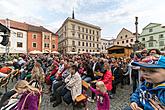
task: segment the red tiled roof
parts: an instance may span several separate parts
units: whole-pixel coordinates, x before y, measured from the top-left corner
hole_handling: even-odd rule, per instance
[[[10,28],[18,29],[27,31],[40,32],[49,32],[55,34],[42,26],[36,26],[25,23],[23,23],[11,20],[7,19],[10,21]],[[0,24],[1,22],[4,26],[6,22],[6,19],[0,19]]]
[[[26,27],[28,27],[26,23],[23,23],[11,20],[8,19],[10,23],[10,28],[18,29],[23,30],[27,30],[28,28]],[[1,19],[3,20],[0,20],[1,23],[5,25],[6,21],[7,20]]]

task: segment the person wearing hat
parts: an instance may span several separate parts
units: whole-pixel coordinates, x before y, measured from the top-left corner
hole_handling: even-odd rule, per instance
[[[165,56],[149,56],[145,58],[138,62],[133,62],[132,65],[136,66],[140,66],[141,75],[145,80],[136,90],[131,96],[130,99],[131,105],[130,103],[130,108],[124,109],[127,110],[165,110]]]

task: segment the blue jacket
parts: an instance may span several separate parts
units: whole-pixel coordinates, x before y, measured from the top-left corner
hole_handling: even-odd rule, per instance
[[[149,99],[152,99],[156,101],[157,100],[161,105],[165,106],[165,82],[162,83],[154,87],[153,84],[147,82],[143,82],[141,86],[138,88],[136,90],[131,96],[130,99],[131,102],[135,102],[137,103],[139,107],[143,108],[145,110],[154,110],[154,109],[149,102]]]

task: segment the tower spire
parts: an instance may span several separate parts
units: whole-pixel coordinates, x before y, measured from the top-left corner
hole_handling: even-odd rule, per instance
[[[73,7],[72,15],[72,19],[75,19],[74,13],[74,9]]]

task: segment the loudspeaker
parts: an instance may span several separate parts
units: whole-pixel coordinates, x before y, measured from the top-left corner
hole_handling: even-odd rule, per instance
[[[9,39],[8,35],[1,35],[2,39],[2,41],[0,43],[1,45],[5,46],[9,43]]]

